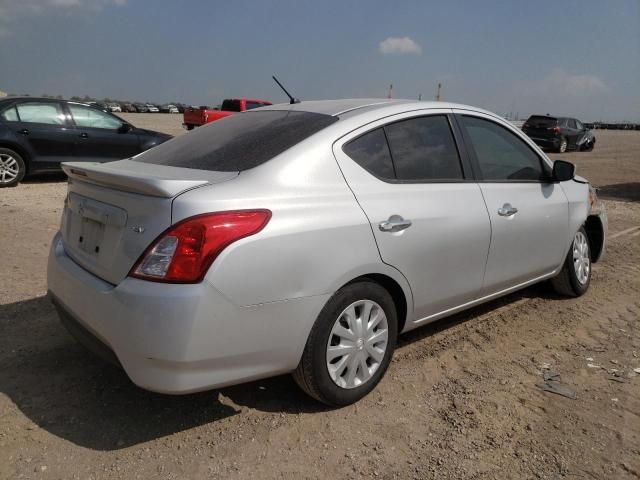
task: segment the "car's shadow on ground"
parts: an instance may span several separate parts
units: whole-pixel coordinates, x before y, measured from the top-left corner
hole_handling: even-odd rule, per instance
[[[124,372],[94,357],[70,337],[58,321],[55,311],[45,296],[0,306],[0,392],[7,396],[30,421],[51,433],[78,445],[95,450],[114,450],[131,446],[239,414],[241,406],[268,412],[300,413],[326,411],[325,407],[304,395],[288,375],[219,390],[183,396],[160,395],[145,391],[133,385]],[[399,347],[435,335],[445,329],[526,297],[552,295],[545,287],[534,287],[415,330],[401,337]],[[23,428],[32,428],[28,422]]]
[[[24,178],[21,182],[23,184],[33,184],[50,183],[63,182],[67,180],[66,174],[61,171],[59,172],[55,172],[39,174],[29,175]]]
[[[629,182],[631,183],[614,184],[601,187],[598,190],[598,196],[604,199],[615,200],[619,200],[633,202],[640,202],[640,182]]]

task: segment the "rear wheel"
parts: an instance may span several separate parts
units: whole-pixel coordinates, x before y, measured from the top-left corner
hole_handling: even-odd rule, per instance
[[[0,148],[0,188],[5,187],[11,187],[17,185],[24,177],[26,173],[26,165],[22,157],[13,150],[5,148]]]
[[[591,256],[589,240],[585,230],[582,226],[575,235],[573,241],[562,268],[558,275],[550,281],[557,293],[567,296],[576,297],[583,295],[587,290],[589,286],[591,277]]]
[[[345,286],[330,299],[322,310],[311,331],[301,360],[294,374],[294,378],[299,386],[308,394],[319,401],[332,406],[341,406],[353,403],[364,397],[379,383],[389,364],[394,350],[397,336],[397,315],[393,301],[389,293],[378,284],[370,281],[362,281]]]
[[[189,131],[194,129],[194,125],[190,124],[187,124],[187,130],[189,130]]]
[[[566,138],[564,137],[562,137],[558,148],[558,152],[561,153],[565,153],[567,149],[568,143]]]

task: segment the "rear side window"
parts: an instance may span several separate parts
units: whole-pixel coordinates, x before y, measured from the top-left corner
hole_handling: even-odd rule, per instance
[[[65,117],[61,107],[58,103],[46,103],[30,102],[17,105],[16,107],[20,121],[28,123],[35,123],[61,125],[65,125]]]
[[[569,128],[574,129],[578,128],[577,127],[575,119],[568,119],[568,124]]]
[[[486,181],[542,181],[544,177],[541,160],[523,141],[510,131],[494,122],[474,117],[462,116],[463,123],[470,138],[476,156],[482,179]]]
[[[240,112],[241,110],[240,100],[224,100],[221,106],[221,110],[224,111]]]
[[[1,118],[6,121],[15,122],[19,121],[19,119],[15,106],[13,106],[3,111],[0,115]]]
[[[362,167],[377,177],[385,179],[396,179],[388,146],[384,132],[382,128],[378,128],[359,137],[345,145],[343,148],[344,153],[346,154]]]
[[[393,123],[384,127],[387,136],[396,173],[397,179],[414,181],[453,180],[459,180],[463,178],[462,170],[458,153],[448,120],[445,115],[435,115],[410,119]]]
[[[326,127],[338,121],[337,117],[315,113],[296,111],[256,111],[236,114],[200,127],[196,130],[166,142],[138,156],[133,160],[145,163],[195,169],[218,171],[242,171],[253,168],[266,162]]]

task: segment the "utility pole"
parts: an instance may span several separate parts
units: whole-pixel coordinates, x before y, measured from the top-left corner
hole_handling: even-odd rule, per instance
[[[393,84],[390,84],[388,93],[388,97],[386,97],[390,99],[393,98]]]
[[[436,100],[436,101],[440,101],[441,99],[441,83],[438,83],[437,89]]]

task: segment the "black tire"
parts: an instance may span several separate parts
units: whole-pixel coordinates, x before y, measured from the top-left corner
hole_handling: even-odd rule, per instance
[[[24,177],[26,173],[26,163],[22,156],[13,150],[0,147],[0,188],[16,186]],[[9,173],[17,175],[9,180]],[[13,167],[14,165],[17,169],[17,172]]]
[[[567,141],[566,137],[562,137],[560,143],[558,147],[558,153],[564,153],[567,151],[568,143],[568,139]]]
[[[186,126],[188,131],[190,131],[194,129],[194,125],[189,124]]]
[[[386,371],[391,360],[397,339],[397,314],[393,300],[388,291],[378,284],[372,281],[365,280],[347,285],[334,294],[320,313],[309,335],[301,360],[293,375],[295,381],[307,394],[319,401],[330,406],[345,406],[356,402],[365,396],[376,387]],[[343,311],[349,306],[360,300],[370,300],[376,302],[386,315],[388,332],[386,351],[377,369],[368,380],[361,385],[353,388],[343,388],[334,383],[328,371],[326,356],[329,339],[334,325]]]
[[[582,226],[576,234],[566,257],[562,268],[558,275],[551,280],[551,284],[556,292],[562,295],[570,297],[578,297],[582,295],[588,290],[590,283],[592,270],[591,265],[591,249],[589,239],[585,230]],[[576,240],[579,234],[582,234],[586,240],[587,255],[589,260],[588,267],[588,274],[586,280],[581,282],[578,277],[574,263],[574,251],[576,247]]]

